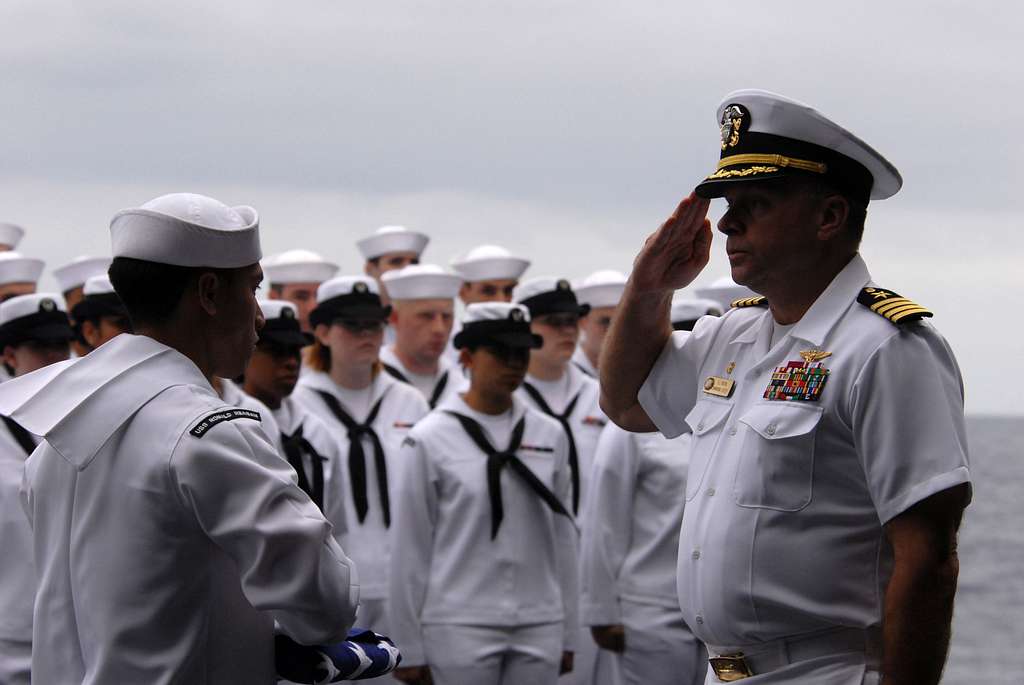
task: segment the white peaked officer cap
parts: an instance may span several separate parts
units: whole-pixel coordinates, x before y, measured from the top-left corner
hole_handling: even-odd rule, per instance
[[[75,288],[83,286],[90,277],[106,273],[112,260],[108,257],[97,257],[79,256],[66,264],[53,270],[53,274],[57,281],[61,292],[67,292]]]
[[[715,300],[703,298],[693,298],[678,290],[671,301],[671,321],[675,323],[679,322],[692,321],[709,314],[719,316],[724,312],[723,307]]]
[[[531,264],[529,260],[514,256],[505,248],[494,245],[481,245],[470,250],[463,255],[452,260],[451,265],[454,271],[466,282],[475,282],[489,280],[518,280]]]
[[[372,235],[357,241],[357,247],[366,260],[373,259],[389,253],[402,252],[412,252],[418,255],[422,253],[429,241],[429,237],[425,234],[410,230],[402,226],[383,226]]]
[[[45,265],[41,259],[26,257],[17,252],[9,251],[0,253],[0,285],[26,282],[37,283]]]
[[[442,299],[454,299],[458,292],[462,282],[460,277],[447,271],[438,265],[411,265],[384,273],[381,277],[390,297],[395,300]]]
[[[164,264],[188,267],[239,268],[259,262],[261,256],[258,215],[255,209],[247,206],[230,207],[212,198],[192,193],[175,193],[159,197],[146,203],[139,208],[122,210],[113,217],[110,225],[113,257],[128,257]]]
[[[896,168],[868,144],[808,105],[768,91],[750,89],[736,91],[726,96],[718,106],[717,117],[720,127],[721,154],[716,170],[697,186],[696,193],[705,198],[721,197],[730,185],[740,182],[800,175],[821,179],[865,205],[871,200],[886,199],[900,190],[903,181]]]
[[[266,258],[263,263],[264,276],[268,283],[273,284],[306,283],[321,283],[334,277],[339,269],[338,265],[327,261],[318,253],[301,249],[296,249],[280,253]]]
[[[601,270],[591,274],[577,283],[574,287],[578,301],[582,304],[586,304],[593,308],[617,306],[625,289],[627,277],[620,272],[612,270]]]
[[[729,276],[724,276],[708,285],[692,288],[698,298],[710,299],[718,303],[723,311],[729,309],[732,302],[738,299],[757,296],[750,288],[736,284]]]
[[[25,231],[22,227],[12,223],[0,222],[0,244],[9,246],[13,249],[17,247],[24,235]]]
[[[104,274],[100,274],[87,279],[83,287],[83,296],[110,294],[115,292],[108,275]]]

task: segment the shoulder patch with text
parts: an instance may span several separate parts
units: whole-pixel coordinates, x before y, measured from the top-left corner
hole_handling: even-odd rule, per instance
[[[218,424],[225,421],[232,421],[238,419],[250,419],[258,422],[262,422],[260,413],[255,411],[238,408],[220,410],[204,417],[189,431],[192,436],[200,439],[212,428]]]

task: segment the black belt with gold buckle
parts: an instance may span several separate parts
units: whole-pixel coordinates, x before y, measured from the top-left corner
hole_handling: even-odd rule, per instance
[[[752,677],[754,674],[742,652],[732,654],[722,655],[715,657],[710,657],[709,662],[712,669],[719,680],[723,682],[733,682]]]

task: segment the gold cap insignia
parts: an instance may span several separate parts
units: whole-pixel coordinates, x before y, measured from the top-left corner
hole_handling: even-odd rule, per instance
[[[565,279],[559,279],[556,284],[556,289],[561,291],[570,290],[571,288],[569,281]]]
[[[354,293],[364,294],[368,292],[368,286],[363,282],[359,281],[354,284],[353,289]]]
[[[518,309],[512,309],[509,315],[509,319],[513,321],[519,322],[523,320],[524,316],[522,311]]]
[[[720,132],[721,136],[721,149],[724,150],[734,147],[739,143],[741,130],[744,124],[744,120],[747,115],[746,109],[739,105],[734,104],[726,107],[723,112],[722,116]]]
[[[39,309],[44,312],[54,312],[57,308],[57,306],[53,299],[45,298],[40,301],[39,305]]]
[[[283,307],[279,316],[284,319],[294,319],[295,315],[294,311],[289,307]]]

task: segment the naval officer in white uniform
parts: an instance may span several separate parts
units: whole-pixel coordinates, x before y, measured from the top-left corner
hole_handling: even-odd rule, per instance
[[[528,374],[516,394],[526,403],[559,421],[569,442],[569,459],[572,479],[571,510],[583,529],[588,525],[584,518],[594,457],[598,440],[607,420],[599,406],[599,383],[570,362],[579,338],[579,320],[589,312],[589,305],[580,305],[568,280],[540,276],[521,283],[514,291],[514,301],[527,307],[531,315],[531,330],[543,339],[543,345],[531,353]],[[582,628],[573,672],[562,681],[579,685],[599,685],[616,682],[612,657],[598,649],[588,630]]]
[[[868,202],[893,196],[902,184],[897,170],[872,148],[812,108],[766,91],[738,91],[727,96],[718,108],[722,153],[717,167],[642,248],[606,345],[602,367],[602,402],[615,422],[632,430],[659,430],[668,437],[692,432],[691,458],[676,575],[683,617],[712,655],[707,683],[744,679],[751,683],[839,685],[870,683],[933,685],[939,681],[946,655],[957,575],[956,534],[971,492],[963,414],[963,386],[954,356],[924,308],[873,282],[858,249]],[[707,198],[723,196],[729,205],[717,227],[725,236],[733,280],[762,294],[739,302],[721,318],[702,318],[691,333],[672,333],[667,312],[672,291],[693,281],[708,261],[711,239]]]
[[[338,265],[328,261],[316,252],[302,249],[293,249],[265,258],[262,263],[265,279],[269,286],[269,292],[272,299],[291,301],[298,311],[298,319],[303,331],[308,332],[312,331],[309,321],[309,314],[316,305],[316,291],[320,284],[334,277],[339,269]]]
[[[675,570],[689,456],[689,434],[669,439],[658,433],[631,433],[610,422],[603,431],[597,447],[592,475],[592,492],[583,518],[588,522],[581,542],[581,622],[590,628],[597,645],[618,655],[616,665],[623,685],[696,685],[703,683],[708,664],[706,651],[684,622],[676,595]],[[691,330],[694,320],[718,310],[714,301],[689,299],[680,290],[674,299],[671,314],[674,330]]]
[[[37,445],[37,438],[11,419],[0,417],[4,425],[0,427],[0,548],[3,552],[0,556],[0,683],[7,685],[27,685],[30,681],[32,650],[32,619],[36,585],[36,577],[32,546],[32,532],[20,500],[19,491],[23,478],[25,461]],[[62,297],[55,293],[39,293],[14,297],[0,305],[0,344],[5,364],[11,368],[15,378],[68,358],[70,351],[69,344],[73,335]]]
[[[173,193],[117,214],[111,222],[112,253],[111,280],[129,312],[138,335],[121,335],[78,361],[58,363],[9,382],[0,389],[0,411],[44,440],[27,462],[22,501],[31,523],[39,578],[33,626],[33,683],[274,683],[274,625],[301,643],[311,644],[343,640],[353,622],[358,598],[355,569],[331,534],[331,525],[294,481],[295,475],[258,428],[261,416],[228,406],[214,394],[209,378],[241,374],[262,323],[254,294],[261,280],[258,220],[252,207],[230,207],[201,195]]]
[[[600,350],[627,281],[626,276],[620,272],[612,270],[601,270],[591,274],[573,286],[579,303],[590,307],[588,313],[580,319],[580,338],[572,360],[577,367],[592,377],[597,378]]]
[[[328,424],[345,462],[339,482],[333,486],[334,494],[345,498],[344,545],[360,568],[362,598],[358,625],[390,636],[387,607],[388,591],[388,562],[393,548],[395,487],[401,471],[399,446],[414,424],[430,411],[417,388],[395,379],[381,369],[379,358],[384,326],[392,308],[382,303],[376,281],[366,276],[340,276],[323,283],[318,290],[318,305],[310,315],[316,342],[306,350],[307,370],[301,377],[293,395],[296,403]]]
[[[391,565],[392,627],[405,661],[395,676],[408,683],[443,685],[554,685],[560,672],[570,668],[577,632],[577,535],[568,507],[571,483],[566,438],[561,426],[513,394],[526,373],[530,351],[541,343],[530,330],[528,309],[505,303],[470,304],[457,340],[464,366],[470,370],[471,385],[464,394],[451,396],[411,431],[400,449],[405,468],[397,492],[396,536]]]
[[[381,348],[381,360],[384,370],[397,379],[413,386],[422,393],[431,409],[448,396],[456,392],[463,384],[461,369],[446,359],[444,354],[454,322],[454,299],[460,286],[460,278],[436,265],[411,265],[401,269],[389,271],[381,277],[391,297],[393,308],[390,317],[391,328],[396,333],[394,342]]]

